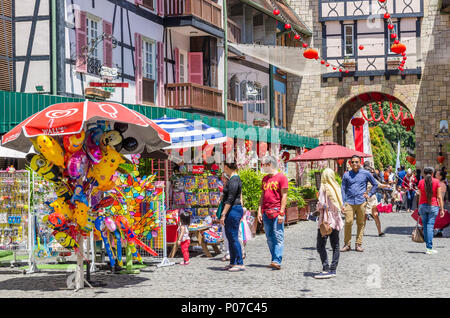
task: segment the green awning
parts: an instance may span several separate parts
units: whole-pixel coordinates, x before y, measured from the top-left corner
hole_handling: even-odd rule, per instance
[[[289,133],[284,130],[263,128],[232,121],[227,121],[223,119],[180,111],[169,108],[164,108],[160,107],[124,104],[126,106],[143,114],[151,119],[159,119],[165,115],[172,118],[183,118],[195,120],[199,120],[210,126],[220,130],[229,137],[247,139],[255,141],[275,142],[288,146],[315,148],[320,144],[318,138],[312,138]],[[36,113],[53,104],[68,102],[77,102],[84,101],[84,99],[68,97],[48,95],[0,91],[0,133],[6,133],[28,117]]]

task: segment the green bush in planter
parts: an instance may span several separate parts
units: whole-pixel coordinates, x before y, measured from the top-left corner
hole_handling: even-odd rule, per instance
[[[303,198],[303,199],[308,200],[313,199],[317,199],[317,193],[318,191],[316,187],[314,186],[302,186],[304,187],[300,187],[300,192]]]
[[[242,187],[243,203],[244,207],[249,210],[257,210],[259,205],[260,198],[262,193],[261,189],[263,174],[251,168],[246,168],[248,169],[243,169],[239,171],[239,175],[241,179],[242,183]]]
[[[287,202],[287,207],[293,207],[297,206],[299,209],[304,207],[305,205],[306,207],[306,203],[302,195],[300,187],[295,187],[295,183],[290,181],[289,186]]]

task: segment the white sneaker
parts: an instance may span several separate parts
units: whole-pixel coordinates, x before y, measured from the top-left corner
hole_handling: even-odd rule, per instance
[[[427,249],[426,254],[430,254],[429,255],[433,254],[437,254],[439,252],[437,250],[429,249]]]

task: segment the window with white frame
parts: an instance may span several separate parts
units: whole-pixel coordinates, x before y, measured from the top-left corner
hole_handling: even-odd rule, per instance
[[[264,112],[264,105],[265,103],[263,93],[261,86],[259,86],[255,85],[255,90],[257,91],[256,100],[256,112],[263,114]]]
[[[179,82],[182,83],[183,83],[187,82],[188,77],[187,70],[187,52],[183,50],[180,50],[179,53]]]
[[[392,30],[388,29],[388,44],[389,42],[388,52],[392,54],[392,51],[391,53],[390,48],[394,43],[394,41],[398,39],[399,36],[398,31],[398,22],[393,22],[394,28]],[[394,39],[391,38],[391,34],[395,34],[398,36]]]
[[[344,46],[345,44],[344,51],[344,56],[353,56],[354,54],[354,25],[344,25]]]
[[[156,60],[156,46],[154,41],[152,41],[144,39],[143,42],[143,55],[142,53],[143,59],[143,77],[145,78],[154,80],[156,76],[155,64]]]
[[[87,38],[87,43],[88,47],[95,47],[90,57],[102,61],[103,57],[103,46],[101,40],[96,46],[95,44],[96,38],[103,33],[101,19],[94,16],[88,14],[86,21],[87,29],[86,28]]]

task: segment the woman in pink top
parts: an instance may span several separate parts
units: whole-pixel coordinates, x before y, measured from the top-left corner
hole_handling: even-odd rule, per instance
[[[421,216],[424,229],[424,238],[426,245],[426,254],[434,254],[438,252],[432,249],[432,242],[434,231],[434,224],[440,209],[441,217],[445,216],[444,215],[443,202],[441,193],[439,180],[432,177],[433,173],[433,168],[424,168],[424,179],[420,180],[418,186],[419,190],[418,194],[419,198],[419,215]]]
[[[446,172],[442,170],[437,170],[436,172],[435,170],[434,178],[438,179],[440,182],[440,188],[441,194],[444,204],[444,209],[448,209],[446,206],[447,202],[445,199],[447,190],[446,177]],[[434,237],[442,237],[443,235],[443,229],[442,228],[437,230],[435,234]]]
[[[322,172],[321,179],[321,185],[319,195],[319,199],[317,204],[317,208],[320,212],[318,223],[317,246],[317,250],[321,259],[323,268],[323,272],[313,277],[318,279],[335,277],[340,254],[339,239],[339,231],[343,228],[344,224],[341,217],[341,212],[344,208],[341,192],[341,188],[335,179],[335,175],[332,169],[327,168]],[[328,256],[325,248],[328,236],[322,237],[320,230],[320,225],[323,221],[325,219],[333,230],[329,236],[331,245],[333,250],[333,256],[331,266],[328,263]]]

